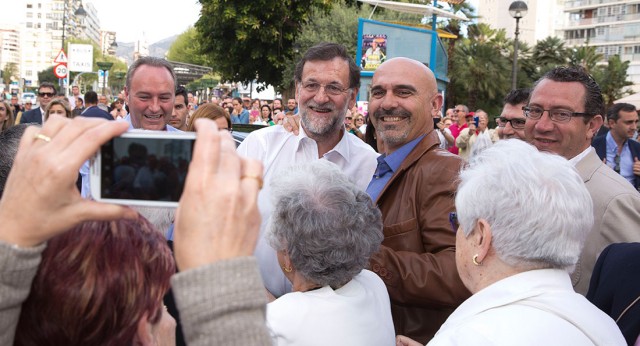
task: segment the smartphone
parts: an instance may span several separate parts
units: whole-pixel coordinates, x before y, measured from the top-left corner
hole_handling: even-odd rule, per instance
[[[103,202],[128,205],[157,207],[177,207],[184,185],[195,141],[195,132],[134,131],[130,131],[105,143],[90,161],[90,179],[91,193],[94,199]]]
[[[434,129],[437,129],[437,125],[441,120],[441,118],[433,118],[434,125]]]
[[[473,119],[475,126],[478,127],[479,125],[479,118],[478,116],[474,116]]]

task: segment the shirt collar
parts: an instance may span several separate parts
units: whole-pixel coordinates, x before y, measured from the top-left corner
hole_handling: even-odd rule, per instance
[[[617,152],[618,148],[618,145],[613,137],[611,133],[611,131],[609,131],[606,135],[606,146],[607,150]],[[623,144],[623,148],[627,146],[628,146],[628,140],[625,140]]]
[[[593,147],[589,146],[582,152],[571,159],[569,161],[574,167],[576,166],[578,162],[579,162],[590,153],[593,149]]]
[[[340,131],[341,131],[341,138],[334,148],[327,152],[324,156],[330,155],[331,153],[335,152],[343,157],[345,160],[350,161],[350,148],[347,136],[349,135],[343,126]],[[297,145],[297,149],[298,151],[303,143],[309,143],[309,141],[313,141],[317,149],[317,143],[311,138],[307,135],[303,127],[300,125],[298,137],[296,135]]]
[[[394,173],[395,173],[402,163],[406,158],[409,154],[416,146],[426,135],[422,135],[417,138],[407,143],[389,155],[384,157],[384,159],[390,167]]]

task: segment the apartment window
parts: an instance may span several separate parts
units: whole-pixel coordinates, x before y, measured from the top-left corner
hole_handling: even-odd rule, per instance
[[[32,8],[32,4],[28,4],[27,3],[26,8],[31,9]]]
[[[41,23],[36,23],[36,24],[35,28],[38,29],[42,28],[41,27]]]
[[[27,22],[26,25],[27,28],[32,28],[33,27],[33,23],[31,22]]]
[[[40,19],[42,18],[42,14],[41,13],[37,13],[37,18]]]
[[[27,18],[33,18],[33,13],[31,12],[27,12],[26,17]]]
[[[624,53],[625,55],[632,54],[633,52],[633,47],[626,46],[625,48],[624,46]]]
[[[33,76],[32,75],[32,70],[27,70],[26,72],[26,76],[29,77]]]
[[[640,54],[640,46],[635,46],[633,47],[634,49],[634,54]]]

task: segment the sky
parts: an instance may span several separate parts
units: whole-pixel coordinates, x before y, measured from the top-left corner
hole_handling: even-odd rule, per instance
[[[118,42],[132,42],[138,39],[144,31],[147,42],[151,44],[171,36],[183,33],[189,26],[193,26],[199,17],[201,6],[196,0],[93,0],[92,2],[98,13],[102,30],[115,31]]]
[[[151,44],[171,36],[181,34],[198,20],[201,6],[197,0],[82,0],[84,4],[90,1],[97,10],[102,30],[115,31],[118,42],[132,42],[142,37],[143,32],[148,44]],[[19,13],[25,6],[26,0],[11,1],[6,0],[0,13],[0,23],[13,23],[16,19],[15,13]],[[476,8],[479,0],[467,0]]]
[[[83,4],[91,2],[96,8],[102,31],[116,31],[116,38],[118,42],[132,42],[141,37],[143,32],[148,43],[152,44],[165,38],[183,33],[189,26],[193,26],[199,17],[201,6],[196,0],[82,0]],[[21,18],[16,13],[24,13],[26,0],[4,0],[0,14],[0,23],[16,24]]]

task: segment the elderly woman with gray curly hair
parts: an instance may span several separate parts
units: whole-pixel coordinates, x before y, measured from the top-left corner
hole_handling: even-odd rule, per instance
[[[275,205],[271,220],[269,240],[277,252],[278,260],[285,276],[292,282],[292,291],[267,305],[267,323],[277,345],[395,345],[389,298],[385,285],[379,277],[366,269],[370,257],[379,247],[383,238],[381,215],[367,194],[357,188],[335,165],[322,159],[311,163],[291,167],[272,185]]]

